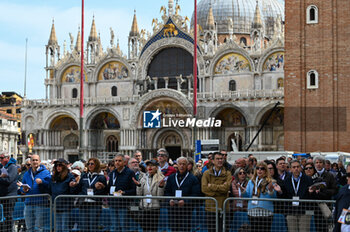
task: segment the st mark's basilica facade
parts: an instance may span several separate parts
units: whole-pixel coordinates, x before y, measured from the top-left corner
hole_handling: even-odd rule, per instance
[[[249,150],[258,151],[284,150],[283,119],[284,79],[284,4],[277,0],[215,0],[201,0],[198,4],[198,86],[198,107],[197,118],[214,118],[222,120],[222,126],[218,128],[186,128],[172,127],[153,129],[143,129],[143,112],[149,110],[158,110],[175,115],[193,114],[193,72],[194,34],[189,18],[181,15],[181,6],[173,0],[169,0],[168,5],[161,7],[161,17],[152,21],[153,32],[138,29],[136,12],[130,21],[131,29],[128,38],[128,53],[124,56],[119,47],[119,43],[115,44],[114,33],[111,28],[110,45],[102,45],[93,19],[85,51],[84,84],[84,97],[83,150],[84,158],[95,156],[105,161],[111,158],[113,153],[118,152],[131,155],[137,149],[142,151],[147,158],[158,148],[163,147],[167,148],[172,158],[193,154],[193,133],[196,139],[219,139],[221,148],[231,150],[233,139],[241,151],[245,150],[261,126],[265,122],[264,128]],[[77,159],[79,152],[79,109],[81,37],[79,31],[76,40],[70,32],[70,47],[64,44],[62,50],[57,40],[54,23],[46,49],[46,100],[25,100],[22,109],[22,127],[24,138],[30,138],[29,150],[40,155],[43,160],[61,157],[71,160]],[[279,107],[270,114],[277,102],[280,102]]]

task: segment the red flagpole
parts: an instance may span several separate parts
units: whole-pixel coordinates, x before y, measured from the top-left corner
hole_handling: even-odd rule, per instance
[[[195,117],[197,113],[197,0],[194,0],[194,51],[193,70],[193,78],[194,76],[193,84],[194,91],[193,89],[193,113]]]
[[[81,72],[80,90],[80,118],[83,118],[83,113],[84,91],[84,0],[82,0],[82,10],[81,27],[81,68],[80,72]]]
[[[81,24],[81,50],[80,54],[81,56],[80,83],[80,119],[79,123],[80,135],[80,145],[79,143],[80,149],[80,155],[82,159],[83,137],[83,118],[84,110],[83,106],[84,102],[84,0],[82,0],[82,5]]]

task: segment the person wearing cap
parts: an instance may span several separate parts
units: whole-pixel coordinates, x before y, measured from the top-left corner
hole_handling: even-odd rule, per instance
[[[174,232],[176,231],[183,232],[191,231],[191,223],[192,213],[195,206],[195,201],[181,199],[181,197],[196,197],[200,196],[200,184],[197,178],[192,174],[188,170],[188,161],[186,157],[179,157],[177,160],[179,171],[169,177],[166,184],[165,189],[164,195],[175,197],[168,202],[169,208],[169,219],[171,231]]]
[[[48,192],[52,197],[52,202],[54,202],[56,197],[60,195],[68,195],[72,193],[72,188],[70,183],[76,181],[73,175],[69,171],[67,166],[68,162],[62,158],[60,158],[54,161],[53,171],[49,185]],[[56,224],[55,231],[64,232],[68,231],[68,219],[69,211],[73,206],[73,202],[71,198],[60,198],[56,203]],[[42,190],[43,193],[46,190]],[[79,170],[74,170],[77,171]]]
[[[33,195],[42,194],[42,191],[44,188],[46,193],[51,179],[50,172],[46,168],[41,162],[39,155],[33,154],[31,157],[31,168],[24,174],[22,184],[20,190],[23,194],[28,195]],[[49,203],[46,198],[42,197],[31,197],[25,199],[25,208],[24,212],[26,227],[28,232],[37,231],[43,231],[44,213],[44,206]]]
[[[5,152],[0,152],[0,161],[3,167],[0,171],[0,197],[13,196],[17,196],[17,187],[16,183],[18,176],[18,174],[16,165],[16,161],[13,157],[12,159],[9,154]],[[3,216],[7,219],[3,222],[0,222],[0,232],[8,232],[12,231],[13,225],[12,217],[13,207],[16,199],[4,199],[0,200],[0,204],[2,204],[3,208]]]
[[[169,155],[165,148],[160,148],[157,152],[157,160],[159,164],[159,168],[164,176],[167,177],[171,175],[172,174],[176,173],[176,169],[173,167],[169,165],[168,161]]]
[[[164,187],[165,183],[164,176],[161,172],[158,167],[159,163],[155,160],[151,160],[146,162],[147,169],[147,173],[138,181],[134,178],[134,182],[137,186],[136,192],[138,196],[164,196]],[[153,231],[157,231],[158,222],[160,209],[160,199],[151,199],[147,198],[140,201],[140,207],[143,211],[139,218],[141,226],[144,232],[149,231],[149,232]]]

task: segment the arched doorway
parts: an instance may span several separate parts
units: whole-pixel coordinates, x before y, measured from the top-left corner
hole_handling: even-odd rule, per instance
[[[91,150],[91,155],[95,156],[102,160],[108,160],[108,154],[119,151],[120,139],[120,125],[119,121],[116,116],[109,112],[100,112],[93,117],[90,124],[89,135],[89,146]]]
[[[281,143],[283,143],[284,138],[281,137],[281,134],[283,134],[284,112],[284,108],[282,107],[278,107],[271,113],[272,109],[271,109],[266,112],[265,112],[260,121],[259,126],[259,127],[266,121],[265,125],[261,133],[259,141],[260,150],[270,151],[275,150],[283,150],[283,147],[281,147]]]
[[[62,115],[53,119],[51,123],[50,122],[48,137],[47,146],[54,147],[61,147],[58,149],[51,149],[48,151],[49,155],[46,159],[51,159],[55,157],[63,157],[71,162],[77,160],[79,157],[79,149],[78,151],[79,145],[78,126],[75,120],[71,117],[67,115]]]
[[[239,110],[232,107],[228,107],[223,109],[218,112],[215,118],[222,121],[222,127],[216,130],[213,130],[213,136],[221,141],[222,141],[221,147],[229,151],[233,151],[232,144],[232,140],[234,141],[239,151],[243,151],[243,148],[246,140],[247,130],[247,125],[246,120],[243,114]]]
[[[176,77],[182,76],[184,80],[181,80],[179,84],[182,90],[188,90],[188,86],[189,80],[185,77],[193,74],[193,58],[191,54],[187,51],[181,48],[175,47],[171,47],[160,50],[157,54],[155,54],[152,58],[151,62],[148,68],[147,76],[153,78],[157,78],[157,83],[153,83],[149,84],[148,89],[163,88],[175,89],[176,91],[178,88],[178,80]],[[190,85],[192,82],[190,80]]]
[[[183,143],[182,139],[179,133],[175,131],[171,130],[172,131],[166,131],[160,134],[158,138],[157,137],[156,146],[158,148],[164,148],[168,151],[169,155],[169,158],[172,158],[170,159],[175,160],[182,155],[182,151]]]

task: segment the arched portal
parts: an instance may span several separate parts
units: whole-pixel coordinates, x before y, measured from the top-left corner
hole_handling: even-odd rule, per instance
[[[284,138],[280,136],[283,135],[284,110],[283,106],[278,108],[274,110],[271,115],[271,113],[272,109],[269,110],[265,112],[260,121],[259,126],[260,127],[265,121],[265,125],[260,135],[261,141],[259,142],[262,150],[267,150],[265,151],[272,150],[279,150],[284,149],[280,146],[284,139]]]
[[[220,140],[222,144],[222,148],[229,151],[233,151],[233,140],[235,143],[235,145],[239,151],[244,151],[243,147],[246,143],[247,131],[247,124],[246,120],[244,116],[238,109],[232,107],[228,107],[223,109],[216,114],[215,118],[222,121],[222,127],[218,129],[212,131],[212,137]]]
[[[178,132],[171,130],[169,131],[165,131],[159,135],[155,142],[157,148],[164,148],[168,151],[169,155],[169,158],[172,158],[170,159],[175,160],[182,155],[183,142],[181,136]]]
[[[120,125],[119,121],[116,116],[109,112],[96,112],[96,116],[93,116],[91,122],[89,126],[89,146],[92,152],[92,155],[106,162],[110,159],[112,153],[119,151],[120,139]]]
[[[147,77],[148,76],[152,78],[157,78],[154,83],[151,84],[147,87],[151,89],[160,88],[168,88],[177,90],[179,86],[182,90],[187,90],[189,81],[186,77],[193,74],[193,58],[191,54],[187,51],[181,48],[175,47],[169,47],[161,50],[153,56],[152,60],[148,67]],[[184,77],[182,79],[176,78],[180,76]],[[190,80],[190,85],[192,82]]]
[[[63,115],[57,117],[51,122],[50,126],[50,130],[78,130],[78,126],[74,119],[73,119],[69,116]]]

